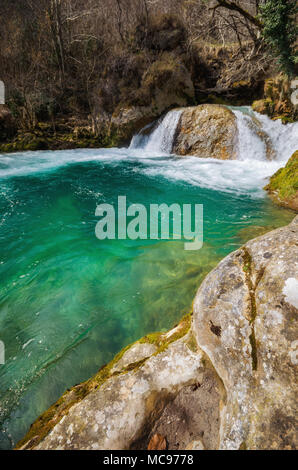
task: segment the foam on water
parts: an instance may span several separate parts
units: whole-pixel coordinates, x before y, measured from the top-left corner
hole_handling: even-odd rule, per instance
[[[247,106],[242,108],[232,108],[237,119],[238,135],[238,160],[246,161],[249,160],[268,161],[268,150],[272,150],[270,157],[274,160],[280,162],[284,162],[288,160],[297,148],[298,144],[298,123],[291,123],[286,125],[282,124],[281,120],[272,120],[267,116],[254,112]]]
[[[178,157],[170,156],[173,145],[174,136],[181,114],[183,110],[174,110],[167,113],[153,128],[152,133],[148,132],[148,126],[133,138],[129,148],[97,149],[81,149],[77,150],[28,152],[5,155],[1,155],[0,164],[0,178],[19,176],[52,171],[59,167],[79,163],[98,162],[113,166],[118,165],[125,161],[141,161],[143,166],[135,168],[135,172],[141,172],[152,176],[159,175],[172,180],[182,181],[189,184],[226,192],[247,193],[257,190],[258,197],[263,194],[262,190],[267,178],[285,163],[298,146],[298,123],[283,125],[280,120],[273,121],[267,117],[254,112],[249,107],[231,108],[236,116],[238,129],[237,150],[238,156],[236,161],[224,161],[212,159],[203,159],[195,157]],[[272,161],[268,160],[268,147],[271,152]]]

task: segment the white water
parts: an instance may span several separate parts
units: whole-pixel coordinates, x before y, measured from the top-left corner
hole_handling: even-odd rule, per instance
[[[285,125],[279,120],[273,121],[268,117],[252,111],[250,107],[243,107],[239,108],[231,108],[237,119],[238,136],[237,141],[237,160],[243,161],[247,160],[268,161],[268,149],[272,150],[269,153],[270,159],[282,162],[288,160],[298,146],[298,123],[294,123]],[[171,153],[173,146],[175,133],[183,109],[168,112],[164,118],[159,122],[151,133],[148,131],[149,125],[132,138],[130,149],[140,149],[160,154],[163,153]]]
[[[281,120],[272,120],[267,116],[254,112],[249,107],[240,109],[232,109],[237,118],[238,136],[238,160],[249,160],[268,161],[266,153],[266,147],[270,147],[273,151],[271,155],[273,160],[281,162],[287,161],[298,147],[298,123],[291,123],[286,125],[282,124]]]
[[[148,130],[148,126],[133,138],[130,147],[130,149],[142,148],[143,150],[147,151],[170,154],[172,151],[174,137],[177,126],[179,122],[180,117],[182,113],[182,110],[175,110],[168,112],[151,134],[147,135],[144,135],[144,130]]]
[[[27,152],[4,155],[0,155],[0,179],[54,171],[58,168],[80,162],[114,166],[123,166],[123,171],[131,165],[136,175],[145,174],[150,177],[161,177],[181,183],[219,191],[240,194],[248,194],[252,197],[264,197],[265,193],[262,189],[271,175],[281,167],[298,147],[298,123],[284,125],[279,121],[272,121],[267,117],[252,112],[250,108],[236,108],[232,110],[237,117],[238,131],[238,160],[225,161],[192,157],[181,157],[170,155],[177,125],[182,111],[171,111],[164,118],[153,130],[151,134],[143,135],[142,132],[133,138],[130,148],[98,149],[82,149],[62,151],[49,151]],[[266,157],[266,146],[264,142],[264,135],[276,154],[275,160],[269,161]]]

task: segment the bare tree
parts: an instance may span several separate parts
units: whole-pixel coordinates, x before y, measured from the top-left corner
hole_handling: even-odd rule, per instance
[[[262,28],[262,24],[258,17],[253,15],[239,4],[233,1],[223,0],[216,0],[217,4],[209,9],[214,10],[215,10],[219,8],[224,8],[228,10],[233,11],[238,13],[255,26],[259,29],[261,30]],[[258,0],[257,2],[256,0],[256,5],[258,11],[259,4]]]

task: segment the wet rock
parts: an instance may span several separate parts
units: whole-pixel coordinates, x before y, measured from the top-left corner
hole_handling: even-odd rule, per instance
[[[237,125],[235,115],[226,106],[206,104],[187,108],[182,113],[177,129],[173,147],[173,152],[179,155],[191,155],[203,158],[232,159],[236,159],[237,129]]]

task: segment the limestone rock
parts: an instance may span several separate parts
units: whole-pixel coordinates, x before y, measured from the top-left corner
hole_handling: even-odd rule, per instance
[[[189,107],[184,110],[181,116],[174,141],[173,152],[179,155],[193,155],[203,158],[232,159],[236,159],[237,129],[237,125],[235,116],[231,110],[224,106],[220,105],[205,104],[194,107]]]
[[[202,352],[194,352],[189,349],[185,340],[181,339],[171,344],[165,351],[153,356],[144,363],[142,367],[124,374],[113,376],[102,385],[99,389],[92,392],[80,402],[72,407],[68,413],[35,449],[85,449],[92,450],[105,449],[109,450],[122,449],[128,449],[137,441],[141,439],[146,428],[157,419],[167,402],[184,386],[195,381],[202,380],[204,371],[203,356]]]
[[[154,344],[148,343],[143,343],[137,342],[125,352],[119,361],[115,364],[111,370],[112,373],[119,372],[123,369],[132,364],[138,363],[140,361],[151,356],[156,352],[157,348]]]
[[[294,449],[297,445],[296,429],[297,401],[297,356],[298,256],[298,217],[288,226],[274,231],[248,242],[245,247],[227,256],[206,278],[199,290],[194,302],[194,330],[198,343],[208,356],[223,381],[227,394],[227,404],[222,413],[220,449],[237,449],[244,445],[248,449]]]

